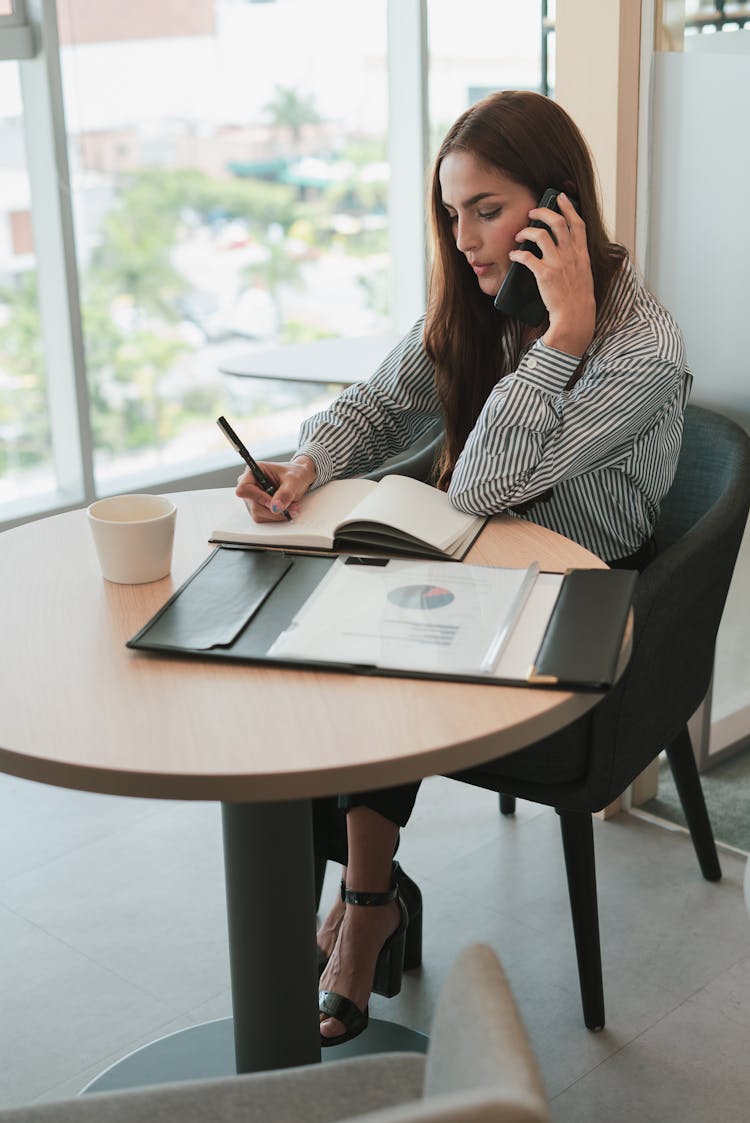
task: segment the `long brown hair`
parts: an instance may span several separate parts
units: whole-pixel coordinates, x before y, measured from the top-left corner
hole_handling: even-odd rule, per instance
[[[432,176],[429,202],[433,257],[423,346],[435,367],[435,380],[441,403],[446,436],[439,464],[438,486],[447,489],[453,467],[494,384],[509,371],[504,368],[500,342],[505,317],[494,309],[491,298],[483,293],[463,253],[457,249],[451,221],[442,203],[439,175],[444,157],[456,150],[468,152],[485,165],[495,168],[539,198],[546,187],[557,187],[577,199],[586,226],[596,302],[598,307],[623,256],[622,248],[610,243],[603,223],[592,159],[587,145],[576,125],[558,104],[545,96],[527,91],[503,91],[487,96],[462,114],[448,132],[437,155]]]

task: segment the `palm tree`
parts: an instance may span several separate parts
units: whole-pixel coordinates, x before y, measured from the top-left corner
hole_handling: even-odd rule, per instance
[[[303,126],[307,124],[318,124],[321,120],[320,115],[315,107],[313,95],[304,95],[292,88],[286,88],[276,85],[274,98],[264,106],[264,112],[268,114],[274,127],[289,129],[295,149],[299,146]]]

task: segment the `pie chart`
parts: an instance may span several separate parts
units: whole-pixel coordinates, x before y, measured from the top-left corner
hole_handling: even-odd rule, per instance
[[[389,591],[387,595],[388,600],[397,607],[410,609],[429,610],[440,608],[450,604],[454,599],[454,595],[448,588],[427,584],[416,584],[412,585],[399,586]]]

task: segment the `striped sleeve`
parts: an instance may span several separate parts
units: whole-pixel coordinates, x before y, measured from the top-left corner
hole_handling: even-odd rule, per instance
[[[439,415],[439,403],[434,384],[433,366],[422,347],[423,317],[388,356],[369,380],[352,386],[339,395],[329,407],[306,421],[301,427],[297,452],[311,457],[316,467],[316,488],[334,478],[362,475],[379,467],[391,457],[405,450],[427,431]]]
[[[456,506],[465,511],[483,514],[497,513],[540,496],[551,488],[585,474],[616,468],[630,457],[634,442],[662,411],[679,399],[681,406],[687,390],[683,350],[672,354],[673,338],[656,339],[654,326],[631,320],[625,330],[613,334],[586,363],[583,375],[570,390],[564,389],[580,360],[536,342],[523,358],[516,371],[499,382],[490,395],[456,465],[448,494]]]

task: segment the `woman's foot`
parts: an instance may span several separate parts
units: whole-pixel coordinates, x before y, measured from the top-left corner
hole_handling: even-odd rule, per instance
[[[341,895],[337,895],[330,910],[318,930],[317,935],[318,955],[320,963],[325,963],[333,951],[344,914],[345,906]]]
[[[320,990],[334,993],[350,1000],[365,1015],[372,987],[376,962],[385,943],[401,924],[401,904],[396,899],[375,908],[352,904],[345,904],[329,960],[320,978]],[[320,1028],[321,1038],[335,1039],[347,1035],[348,1028],[338,1019],[321,1012]],[[328,914],[324,924],[330,933]]]

